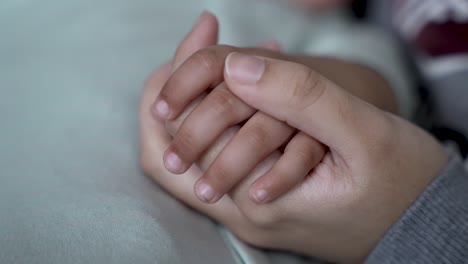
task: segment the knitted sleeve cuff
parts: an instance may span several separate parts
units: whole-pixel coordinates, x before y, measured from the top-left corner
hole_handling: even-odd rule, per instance
[[[431,184],[428,188],[404,214],[399,220],[387,233],[368,258],[367,263],[425,263],[468,263],[468,173],[458,157],[453,157],[443,171]]]

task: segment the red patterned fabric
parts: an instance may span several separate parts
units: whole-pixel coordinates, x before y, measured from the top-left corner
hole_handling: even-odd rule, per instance
[[[415,45],[421,51],[428,55],[436,57],[451,54],[468,53],[468,0],[395,0],[393,7],[393,20],[396,27],[409,42]]]

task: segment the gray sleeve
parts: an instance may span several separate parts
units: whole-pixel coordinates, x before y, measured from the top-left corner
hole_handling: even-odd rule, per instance
[[[459,158],[454,157],[438,177],[388,232],[369,257],[366,263],[425,263],[468,263],[468,173]]]

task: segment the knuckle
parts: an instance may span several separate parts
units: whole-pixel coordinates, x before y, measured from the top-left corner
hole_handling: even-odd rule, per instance
[[[254,124],[256,125],[251,125],[245,133],[246,133],[245,138],[248,144],[254,146],[263,146],[269,142],[270,140],[270,135],[268,131],[260,124]]]
[[[209,95],[210,101],[210,106],[212,109],[214,111],[225,118],[234,115],[236,111],[236,106],[238,101],[237,99],[229,90],[225,89],[216,89]]]
[[[177,118],[165,122],[165,126],[168,133],[173,136],[177,135],[179,131],[187,125],[188,124],[184,123],[185,121],[189,115],[191,113],[192,109],[186,108],[185,109]]]
[[[204,71],[210,72],[214,70],[219,63],[220,59],[218,53],[216,49],[212,47],[209,47],[196,52],[192,57],[193,63],[194,63],[200,67],[202,67]]]
[[[309,161],[314,158],[314,156],[318,155],[324,152],[323,149],[322,145],[315,140],[308,138],[301,138],[295,143],[293,148],[289,148],[289,144],[285,149],[285,153],[289,152],[293,152],[294,157],[299,160],[304,161]]]
[[[304,69],[296,71],[291,80],[293,84],[290,93],[290,101],[292,101],[290,105],[295,105],[302,108],[307,106],[299,104],[299,102],[306,102],[308,105],[313,104],[319,100],[325,92],[327,85],[327,80],[323,78],[320,74],[308,68],[304,68]]]
[[[236,135],[239,129],[238,125],[233,127],[229,128],[215,141],[215,143],[210,146],[203,154],[200,158],[198,162],[202,169],[205,169],[209,167],[213,163],[224,148],[232,138]]]
[[[306,151],[312,155],[318,155],[322,156],[324,155],[326,151],[326,147],[322,144],[316,140],[311,138],[308,138],[304,140],[304,145],[307,149]]]
[[[180,115],[175,118],[176,119],[166,121],[165,124],[166,128],[170,135],[175,136],[186,120],[191,120],[188,118],[196,108],[204,99],[206,94],[204,92],[203,94],[193,101],[187,105]]]
[[[288,153],[288,155],[294,155],[295,159],[302,161],[310,161],[317,151],[317,146],[314,144],[310,144],[310,142],[297,142],[303,144],[295,144],[294,146],[290,147],[291,146],[286,146],[285,153]]]
[[[214,188],[219,192],[224,193],[228,192],[232,188],[235,183],[235,179],[233,175],[233,172],[230,165],[228,161],[218,159],[212,166],[206,176],[206,180],[211,183],[212,187]]]
[[[187,159],[185,158],[190,157],[195,150],[199,145],[199,141],[197,137],[192,133],[192,130],[184,125],[182,125],[176,135],[173,142],[173,147],[181,157],[183,159]]]

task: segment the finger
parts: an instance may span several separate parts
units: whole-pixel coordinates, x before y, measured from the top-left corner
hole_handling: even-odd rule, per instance
[[[371,135],[375,125],[379,125],[382,115],[380,111],[348,93],[333,83],[304,65],[285,61],[251,56],[232,52],[226,60],[225,81],[233,93],[253,107],[304,132],[328,146],[332,151],[338,151],[343,155],[354,155],[353,151],[362,149],[362,143],[370,140],[366,137]]]
[[[195,195],[193,191],[193,187],[196,181],[202,176],[202,172],[195,166],[185,173],[183,177],[176,177],[165,169],[162,163],[162,159],[163,149],[167,148],[171,139],[164,128],[164,124],[152,118],[151,113],[148,109],[156,95],[170,74],[171,64],[169,63],[159,69],[147,80],[141,101],[140,115],[140,142],[141,164],[144,171],[161,186],[173,195],[191,207],[211,217],[230,228],[234,228],[244,221],[244,217],[238,208],[229,197],[225,197],[219,201],[216,205],[208,205],[200,201]]]
[[[293,129],[285,124],[274,119],[258,111],[240,130],[222,151],[201,179],[196,184],[195,189],[197,196],[203,201],[209,203],[214,203],[231,189],[251,172],[255,167],[259,163],[275,150],[293,133]]]
[[[177,48],[172,65],[172,73],[188,58],[194,53],[199,50],[206,47],[217,44],[219,29],[219,25],[216,16],[207,11],[203,11],[194,25],[192,29]],[[189,105],[182,115],[174,121],[166,123],[166,127],[171,135],[175,135],[178,128],[186,118],[204,97],[206,95],[202,95]]]
[[[226,129],[239,123],[249,118],[255,113],[254,109],[247,105],[239,99],[222,83],[210,93],[207,96],[190,114],[177,132],[172,142],[166,152],[165,159],[166,168],[170,171],[177,174],[183,173],[187,169],[207,150]]]
[[[203,174],[199,167],[193,166],[185,173],[179,177],[163,169],[156,170],[149,174],[155,181],[175,197],[183,202],[187,205],[211,217],[225,225],[231,227],[236,224],[239,224],[243,217],[238,208],[229,197],[223,197],[216,205],[208,205],[200,201],[195,195],[193,191],[193,187],[195,183]],[[163,168],[162,159],[155,159],[156,166],[159,168]]]
[[[216,16],[211,13],[207,11],[203,11],[194,25],[192,29],[184,39],[181,43],[177,49],[174,57],[173,64],[172,73],[188,58],[197,51],[204,48],[217,44],[218,40],[219,26]]]
[[[264,175],[255,181],[250,188],[249,195],[253,201],[260,204],[270,202],[274,200],[292,189],[304,180],[309,173],[321,160],[325,154],[326,148],[324,145],[304,133],[300,132],[288,143],[282,156],[273,167]]]
[[[172,136],[175,136],[179,130],[185,120],[196,108],[206,97],[206,93],[204,93],[190,103],[183,112],[183,113],[179,115],[176,119],[168,121],[165,122],[166,129],[168,133]]]
[[[200,108],[206,110],[213,110],[212,104],[221,106],[215,109],[222,109],[226,108],[226,114],[230,114],[231,112],[241,109],[249,109],[248,113],[239,122],[251,116],[254,112],[252,108],[241,101],[226,88],[224,83],[215,89],[215,91],[210,93],[210,99]],[[192,101],[176,119],[172,120],[166,121],[166,128],[170,135],[174,137],[184,121],[202,101],[206,97],[206,93],[202,93],[202,95]],[[190,42],[191,36],[190,34],[178,49],[174,63],[176,68],[184,61],[179,58],[185,58],[192,54],[195,50],[190,46],[184,44]],[[210,158],[216,153],[221,152],[215,150],[220,148],[215,142],[207,152],[202,158],[202,163],[208,167],[214,159]],[[270,40],[263,43],[260,47],[274,51],[280,51],[282,46],[275,40]],[[217,92],[216,90],[222,90],[221,92],[227,96],[216,96]],[[195,46],[196,47],[201,47],[204,45],[212,44],[209,41]],[[223,102],[228,102],[232,109],[230,110],[224,106]],[[202,117],[206,115],[201,111],[193,115]],[[198,21],[203,21],[204,17],[210,14],[202,14]],[[213,32],[217,31],[217,23],[210,22],[215,25]],[[211,41],[216,41],[214,36],[204,39],[211,39]],[[217,123],[213,119],[212,122],[206,123],[212,125]],[[223,121],[224,117],[217,120]],[[224,98],[227,100],[215,100]],[[209,133],[212,129],[212,128],[206,132]],[[211,15],[212,19],[216,17]],[[219,142],[225,141],[224,139]]]
[[[185,204],[205,214],[226,226],[232,228],[237,225],[242,221],[243,217],[238,208],[229,197],[223,197],[216,205],[209,205],[200,201],[192,190],[195,183],[203,174],[199,167],[195,166],[192,167],[180,177],[175,177],[177,176],[164,169],[162,162],[162,158],[156,158],[162,156],[154,155],[152,170],[145,170],[145,173],[171,194]],[[155,148],[153,152],[158,152]]]
[[[242,102],[226,88],[224,82],[209,94],[207,101],[198,107],[202,100],[206,96],[206,92],[189,104],[183,112],[174,120],[166,121],[166,129],[174,137],[184,121],[187,132],[181,135],[190,133],[193,127],[197,126],[204,130],[201,136],[207,135],[203,145],[198,147],[191,145],[190,149],[198,150],[200,151],[186,155],[182,154],[178,156],[188,165],[182,166],[185,168],[198,159],[200,154],[208,147],[207,144],[212,143],[210,147],[200,159],[199,164],[203,169],[207,169],[217,155],[221,150],[220,146],[226,144],[227,135],[232,135],[232,131],[225,134],[216,143],[218,135],[229,126],[242,121],[248,118],[254,113],[254,109]],[[275,51],[281,50],[280,44],[274,40],[270,40],[261,45],[263,48]],[[232,119],[225,117],[230,117],[234,113],[240,113],[246,113],[239,116],[241,117],[229,122],[225,122]],[[173,145],[176,145],[173,149],[177,149],[179,144],[177,142],[179,137],[175,137]],[[218,114],[213,115],[210,111],[217,111]],[[191,113],[197,108],[196,113],[192,114]],[[190,114],[190,120],[185,121]],[[171,171],[177,174],[177,169]],[[185,53],[179,51],[178,54]],[[179,153],[175,151],[176,156]],[[193,138],[197,138],[195,135]],[[182,153],[185,151],[179,151]]]
[[[153,110],[158,117],[162,119],[169,120],[173,119],[181,113],[187,104],[207,89],[214,88],[223,81],[223,71],[225,58],[233,48],[217,46],[201,50],[194,54],[188,59],[171,75],[155,102]]]
[[[204,11],[200,16],[191,31],[187,35],[177,49],[174,58],[172,65],[172,73],[188,58],[194,53],[201,49],[217,44],[219,28],[217,18],[212,14],[206,11]],[[162,100],[157,100],[151,107],[154,117],[158,119],[160,118],[164,119],[165,114],[169,111],[169,107],[166,101]]]
[[[174,70],[180,66],[188,57],[197,51],[197,47],[200,49],[209,46],[213,45],[217,43],[217,35],[207,33],[208,37],[199,39],[195,39],[195,35],[191,32],[182,43],[179,47],[176,53],[173,65],[176,65],[170,67]],[[171,135],[174,136],[179,129],[182,123],[201,101],[207,94],[202,94],[201,96],[193,101],[184,109],[183,113],[174,120],[166,121],[166,127]],[[197,22],[196,25],[200,23],[199,21],[203,19],[210,20],[207,22],[209,28],[212,28],[211,33],[217,32],[219,27],[215,16],[209,13],[205,14],[206,11],[204,11]],[[274,51],[280,51],[282,50],[281,46],[278,41],[274,40],[270,40],[263,43],[260,47]],[[192,45],[185,44],[192,42],[202,42],[200,43],[196,43]],[[205,16],[209,16],[208,18],[204,18]]]
[[[235,135],[239,132],[240,128],[240,126],[234,126],[229,128],[221,134],[221,136],[216,139],[216,140],[202,156],[197,162],[197,163],[203,171],[207,171],[208,169],[213,163],[221,152],[227,145]]]
[[[159,92],[170,73],[171,67],[171,63],[167,63],[152,74],[146,82],[141,100],[139,117],[140,131],[140,148],[142,167],[146,170],[152,170],[156,165],[152,162],[153,156],[159,152],[157,152],[158,148],[162,147],[164,143],[170,142],[170,136],[165,131],[163,124],[153,119],[150,109],[150,106],[153,100]],[[154,137],[154,133],[159,133],[160,137]]]
[[[188,103],[206,90],[214,88],[224,81],[223,71],[226,57],[232,52],[239,49],[232,47],[219,45],[202,49],[193,54],[190,58],[183,62],[171,76],[166,83],[155,102],[154,107],[155,115],[164,120],[171,120],[177,117],[183,110]],[[265,49],[242,49],[248,53],[262,54],[266,56],[283,57],[284,55]]]
[[[197,162],[198,166],[203,170],[201,171],[206,171],[211,165],[215,159],[228,143],[240,129],[240,126],[234,126],[225,130],[203,154]],[[191,103],[184,112],[175,120],[166,122],[166,129],[168,133],[173,137],[177,132],[185,119],[202,100],[203,100],[204,96],[201,96]]]

